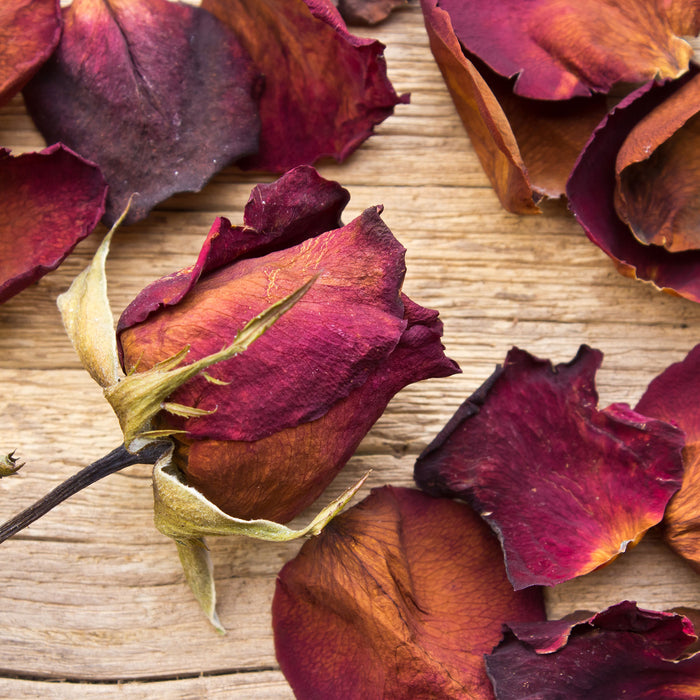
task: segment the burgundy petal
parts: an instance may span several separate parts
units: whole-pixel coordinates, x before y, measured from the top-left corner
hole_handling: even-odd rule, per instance
[[[388,700],[419,698],[442,700],[457,698],[493,698],[482,657],[501,639],[501,620],[533,621],[545,619],[540,589],[515,593],[506,578],[497,541],[467,505],[444,499],[435,499],[415,490],[386,487],[375,490],[363,502],[335,518],[318,537],[311,539],[279,575],[272,610],[277,658],[298,699],[315,698],[381,698]]]
[[[693,48],[679,37],[683,35],[695,36],[700,30],[700,12],[691,0],[684,0],[674,3],[659,3],[655,0],[628,2],[604,0],[507,0],[439,0],[439,5],[449,14],[458,38],[467,50],[477,55],[499,73],[507,77],[518,76],[514,92],[525,97],[540,99],[564,99],[593,92],[607,92],[617,82],[637,83],[657,77],[674,79],[687,70]]]
[[[0,149],[0,302],[4,302],[58,266],[78,243],[94,229],[103,214],[107,187],[97,166],[85,160],[59,143],[38,153],[29,153],[12,157],[6,149]]]
[[[265,76],[265,89],[260,100],[261,130],[259,152],[240,163],[247,168],[282,172],[297,165],[313,163],[323,156],[331,156],[341,162],[370,135],[374,126],[391,115],[396,104],[408,101],[408,96],[398,97],[387,77],[382,43],[350,35],[331,0],[203,0],[202,5],[232,28]]]
[[[234,35],[208,12],[193,6],[161,0],[76,0],[64,10],[65,29],[56,52],[23,91],[32,117],[47,141],[61,140],[76,151],[99,164],[110,187],[106,221],[113,222],[122,212],[131,194],[137,192],[127,222],[143,218],[151,208],[175,192],[200,189],[213,174],[236,159],[256,150],[259,125],[255,95],[259,79],[250,59]]]
[[[594,377],[603,354],[583,346],[572,362],[555,366],[515,348],[509,352],[504,365],[468,400],[416,462],[416,482],[429,492],[468,499],[497,532],[502,542],[509,576],[516,589],[535,584],[552,585],[593,570],[623,552],[629,544],[636,543],[647,529],[661,520],[667,502],[680,485],[682,474],[681,450],[684,441],[682,432],[663,421],[650,419],[619,403],[598,411]]]
[[[685,250],[681,252],[672,252],[659,245],[648,245],[639,241],[618,214],[616,195],[618,187],[618,159],[629,135],[652,111],[663,106],[664,101],[670,100],[698,75],[698,69],[694,69],[681,79],[662,85],[649,83],[636,90],[621,102],[598,127],[579,158],[567,186],[569,205],[591,240],[615,261],[620,272],[626,275],[651,282],[659,288],[695,301],[700,301],[700,250]],[[648,143],[649,154],[656,144]],[[676,183],[680,187],[688,178]]]
[[[696,700],[700,692],[700,655],[682,657],[696,638],[690,621],[680,615],[638,609],[634,603],[626,601],[579,622],[551,621],[507,625],[510,629],[502,643],[485,660],[498,700],[513,700],[563,698],[570,700],[619,700],[623,698],[656,698],[666,700]],[[568,634],[562,634],[562,627],[568,628]]]
[[[0,105],[5,104],[13,95],[17,93],[54,51],[61,34],[61,17],[59,0],[4,0],[0,5]]]

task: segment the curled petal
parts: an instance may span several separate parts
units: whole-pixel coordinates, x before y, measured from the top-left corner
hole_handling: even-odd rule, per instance
[[[622,274],[652,282],[657,288],[700,302],[700,245],[699,220],[697,210],[698,184],[693,155],[698,148],[696,113],[700,110],[700,76],[696,68],[680,79],[663,85],[648,83],[629,95],[599,125],[578,160],[567,185],[568,204],[591,240],[613,259]]]
[[[647,529],[661,520],[668,501],[680,485],[682,474],[681,450],[684,441],[682,431],[664,422],[646,417],[619,403],[598,411],[594,377],[603,355],[583,345],[572,362],[555,366],[517,349],[509,351],[505,364],[464,404],[416,463],[416,482],[429,492],[468,499],[500,536],[509,576],[516,589],[536,584],[553,585],[590,571],[612,559],[639,540]]]
[[[661,103],[632,128],[616,158],[616,210],[619,216],[629,227],[634,236],[643,244],[661,246],[672,253],[700,249],[700,186],[699,182],[700,143],[700,77],[694,70],[694,77]]]
[[[673,548],[700,571],[700,409],[696,400],[700,390],[700,345],[694,348],[682,362],[673,364],[652,381],[635,409],[641,412],[678,425],[686,434],[686,445],[682,451],[685,469],[681,488],[668,505],[664,519],[666,539]]]
[[[646,0],[627,2],[604,0],[536,0],[524,3],[520,0],[439,0],[440,6],[450,15],[456,34],[466,50],[477,55],[501,75],[508,77],[518,76],[513,90],[524,97],[546,100],[559,100],[588,95],[592,92],[607,92],[618,82],[637,83],[654,78],[676,78],[688,69],[693,48],[679,36],[686,35],[696,36],[700,28],[700,11],[691,0],[668,3]]]
[[[28,153],[13,158],[6,149],[0,149],[0,302],[4,302],[58,266],[79,242],[93,231],[104,211],[107,187],[98,167],[82,158],[59,143],[38,153]]]
[[[0,5],[0,105],[5,104],[13,95],[17,93],[54,51],[61,34],[61,18],[59,0],[4,0]]]
[[[386,487],[375,490],[363,502],[333,519],[319,536],[306,543],[296,558],[283,567],[278,579],[272,610],[276,652],[281,667],[298,698],[342,697],[373,698],[492,698],[492,694],[482,658],[501,638],[501,620],[530,621],[545,619],[540,589],[514,592],[505,575],[497,541],[467,505],[444,499],[435,499],[414,490]]]
[[[106,221],[113,224],[133,193],[137,193],[126,223],[145,217],[152,207],[175,192],[197,190],[218,170],[256,149],[259,126],[256,99],[260,78],[250,59],[234,35],[208,12],[190,5],[159,0],[76,0],[64,10],[65,27],[58,49],[23,91],[30,114],[47,141],[60,140],[100,165],[110,188]],[[119,138],[115,138],[115,125],[119,125]]]
[[[663,698],[667,700],[694,700],[700,692],[700,655],[683,656],[696,638],[689,620],[680,615],[639,609],[633,602],[625,601],[602,612],[575,622],[562,620],[510,625],[504,640],[485,660],[498,700],[524,700],[528,698],[565,698],[573,700],[618,700],[623,697],[638,698]]]
[[[409,98],[397,96],[387,77],[382,43],[350,35],[331,0],[203,0],[202,5],[233,29],[265,77],[265,88],[260,101],[261,131],[259,152],[240,163],[243,167],[281,172],[301,164],[311,164],[323,156],[331,156],[342,161],[370,135],[374,126],[392,114],[395,105]]]
[[[513,93],[513,81],[501,77],[471,54],[465,54],[457,38],[449,15],[436,0],[421,0],[423,12],[432,50],[466,129],[483,167],[504,207],[514,213],[535,213],[541,196],[558,197],[564,193],[566,182],[578,155],[595,127],[607,112],[607,104],[603,97],[573,99],[563,102],[548,102],[525,99]]]

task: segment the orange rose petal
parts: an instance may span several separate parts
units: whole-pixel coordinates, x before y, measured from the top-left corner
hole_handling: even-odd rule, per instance
[[[673,364],[652,381],[637,406],[637,410],[651,416],[679,425],[686,432],[686,445],[683,452],[684,474],[681,488],[668,505],[664,519],[666,539],[674,550],[700,571],[700,408],[697,398],[700,394],[700,345],[697,345],[682,362]]]
[[[54,51],[61,34],[61,18],[59,0],[1,0],[0,5],[0,105],[5,104],[13,95],[17,93]]]
[[[446,499],[435,499],[414,490],[386,487],[375,490],[363,502],[335,518],[320,535],[307,542],[295,559],[285,565],[279,576],[272,608],[276,652],[281,667],[298,698],[380,698],[384,700],[477,698],[484,700],[493,698],[483,658],[501,639],[502,621],[529,621],[544,620],[543,599],[539,588],[515,593],[506,577],[497,540],[467,505]]]

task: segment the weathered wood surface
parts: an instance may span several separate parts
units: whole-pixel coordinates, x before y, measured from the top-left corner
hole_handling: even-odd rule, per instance
[[[549,203],[543,216],[524,218],[504,213],[483,174],[430,54],[418,7],[415,2],[380,27],[362,32],[385,41],[389,73],[398,91],[411,91],[411,105],[402,105],[344,165],[322,164],[321,173],[349,187],[352,197],[346,220],[368,206],[383,202],[386,222],[409,250],[405,290],[419,303],[441,310],[448,353],[462,365],[463,375],[409,387],[394,400],[324,499],[325,503],[371,466],[370,486],[388,483],[410,486],[413,460],[465,398],[484,381],[513,344],[558,362],[570,359],[582,342],[602,349],[606,357],[598,379],[602,405],[615,401],[635,402],[655,375],[699,342],[700,307],[619,276],[606,256],[591,244],[561,203]],[[153,528],[149,468],[137,465],[88,489],[0,548],[0,698],[90,698],[288,698],[292,695],[276,664],[268,612],[276,573],[299,546],[221,539],[211,543],[218,585],[220,616],[229,633],[219,638],[201,615],[184,582],[174,547]],[[119,442],[118,425],[96,386],[81,369],[61,326],[54,299],[87,263],[102,234],[102,229],[81,244],[61,268],[0,308],[0,452],[16,448],[27,466],[19,477],[0,481],[0,517],[4,520]],[[112,304],[117,314],[142,287],[156,277],[192,262],[215,215],[227,215],[238,223],[251,186],[266,177],[230,169],[217,176],[201,193],[176,196],[158,208],[146,221],[124,229],[115,240],[108,265]],[[578,608],[596,609],[629,597],[648,607],[700,606],[700,580],[653,535],[608,568],[548,591],[550,615],[558,616]],[[20,152],[44,146],[17,99],[0,111],[0,143]]]

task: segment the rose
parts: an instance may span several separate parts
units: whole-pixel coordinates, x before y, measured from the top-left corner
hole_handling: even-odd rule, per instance
[[[233,226],[225,219],[216,220],[195,265],[162,279],[142,291],[122,315],[117,330],[123,366],[127,375],[147,370],[189,346],[186,362],[193,362],[230,344],[244,323],[316,275],[316,281],[306,295],[243,354],[210,367],[206,376],[193,378],[172,395],[171,402],[204,415],[178,416],[163,410],[156,419],[155,427],[187,431],[176,436],[175,461],[188,483],[225,512],[238,518],[263,518],[286,522],[315,500],[344,465],[393,395],[410,382],[459,371],[455,363],[445,357],[440,340],[442,327],[435,312],[420,307],[401,294],[405,251],[380,218],[381,207],[372,207],[346,226],[341,226],[339,216],[349,196],[338,184],[324,180],[311,167],[293,169],[274,184],[256,186],[246,207],[243,226]]]
[[[693,67],[684,77],[664,84],[647,83],[626,97],[597,128],[578,160],[567,185],[570,207],[592,241],[614,260],[622,274],[652,282],[657,287],[700,302],[700,225],[697,172],[700,152],[699,118],[700,106],[700,73]]]

